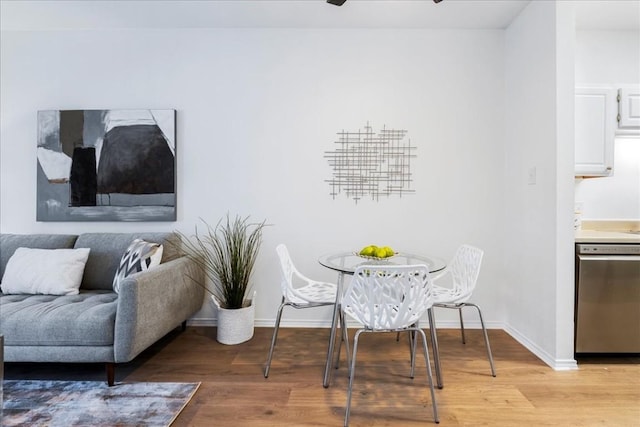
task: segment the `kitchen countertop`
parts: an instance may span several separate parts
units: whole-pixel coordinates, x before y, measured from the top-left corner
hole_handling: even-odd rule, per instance
[[[582,228],[575,231],[575,243],[619,243],[640,244],[640,221],[598,221],[594,220],[588,221],[586,220],[582,222]]]

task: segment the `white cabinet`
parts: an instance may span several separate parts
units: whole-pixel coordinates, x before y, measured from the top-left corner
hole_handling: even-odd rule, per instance
[[[618,94],[617,98],[618,102],[618,128],[616,132],[619,136],[640,136],[640,86],[625,86],[618,89]]]
[[[617,90],[612,87],[577,87],[575,94],[575,176],[608,176],[612,174],[613,170],[614,139],[617,123],[618,106],[617,99]]]

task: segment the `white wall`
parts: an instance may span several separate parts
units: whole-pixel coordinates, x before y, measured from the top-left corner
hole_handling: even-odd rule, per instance
[[[508,245],[503,245],[505,211],[504,182],[504,35],[503,31],[224,29],[216,30],[105,30],[1,33],[0,108],[0,228],[3,233],[66,232],[193,229],[200,216],[213,224],[228,211],[270,222],[254,279],[258,294],[257,325],[272,325],[280,295],[274,246],[285,241],[301,271],[322,280],[335,280],[336,276],[316,263],[319,255],[331,251],[356,249],[370,243],[388,244],[400,250],[450,257],[461,242],[482,246],[486,253],[476,298],[491,326],[503,326],[506,304],[522,310],[522,319],[540,319],[542,325],[524,331],[539,340],[553,324],[543,313],[533,312],[524,301],[541,298],[528,288],[534,281],[528,276],[512,290],[504,275],[504,255],[521,243],[508,234]],[[47,109],[89,109],[94,108],[173,108],[177,110],[178,190],[178,221],[174,223],[43,223],[35,221],[36,111]],[[331,172],[323,153],[331,149],[338,130],[362,128],[368,120],[373,125],[407,129],[418,154],[414,167],[416,195],[373,202],[330,198],[327,182]],[[519,236],[527,225],[523,247],[541,255],[535,266],[553,265],[552,246],[538,239],[554,241],[554,141],[553,114],[542,114],[554,101],[553,87],[545,86],[555,78],[547,69],[539,87],[522,94],[544,117],[542,123],[509,138],[507,178],[515,185],[506,193],[517,216],[507,222]],[[328,325],[330,313],[326,310],[285,313],[284,324]],[[528,165],[538,165],[539,186],[525,186],[522,174]],[[208,306],[195,320],[206,322],[214,315]],[[442,325],[455,319],[455,312],[438,315]],[[554,298],[553,290],[544,285],[542,299]],[[542,274],[542,280],[553,280],[553,269]],[[527,274],[536,269],[519,259]],[[525,139],[525,152],[516,149]],[[553,43],[544,36],[545,48]]]
[[[575,157],[575,128],[574,124],[575,84],[575,20],[576,8],[572,2],[557,2],[556,7],[555,33],[556,43],[555,55],[556,65],[556,174],[556,210],[555,233],[556,266],[555,279],[556,292],[555,301],[555,347],[554,358],[551,364],[555,369],[565,370],[578,369],[574,354],[574,325],[575,277],[574,262],[575,258],[574,243],[574,208],[572,198],[574,191],[573,184]]]
[[[583,219],[640,219],[640,137],[630,138],[616,138],[614,145],[614,176],[594,179],[575,179],[575,199],[583,205]],[[640,31],[586,31],[577,31],[575,69],[576,85],[602,85],[615,87],[626,84],[640,85]]]
[[[505,49],[506,65],[505,84],[506,88],[505,115],[506,138],[505,157],[505,277],[506,329],[552,366],[559,368],[575,366],[572,341],[573,285],[572,231],[570,217],[572,210],[573,118],[572,39],[574,35],[570,5],[552,2],[531,2],[506,31]],[[535,185],[529,181],[529,173],[535,169]]]

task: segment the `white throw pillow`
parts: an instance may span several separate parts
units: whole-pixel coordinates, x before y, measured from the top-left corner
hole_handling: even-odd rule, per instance
[[[78,295],[86,263],[90,252],[89,248],[69,249],[36,249],[19,247],[7,262],[1,285],[3,294],[38,294],[61,295]]]
[[[114,278],[112,286],[115,292],[119,292],[121,282],[128,276],[135,273],[147,270],[159,265],[161,261],[163,252],[163,245],[156,243],[152,243],[139,239],[135,239],[126,250],[122,257]]]

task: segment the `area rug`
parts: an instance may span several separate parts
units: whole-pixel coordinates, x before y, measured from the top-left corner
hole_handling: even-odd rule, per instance
[[[3,382],[4,396],[2,426],[96,426],[169,426],[191,399],[201,383],[157,383],[145,382],[119,383],[109,388],[105,382],[89,381],[36,381],[8,380]]]

